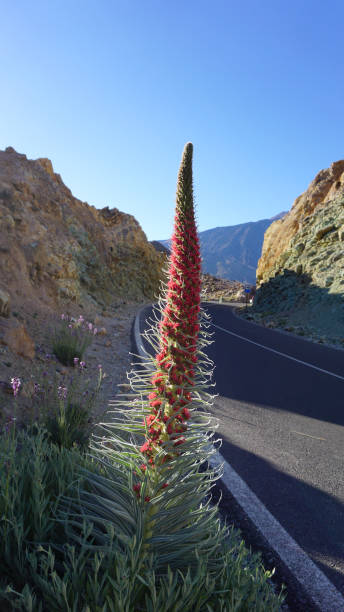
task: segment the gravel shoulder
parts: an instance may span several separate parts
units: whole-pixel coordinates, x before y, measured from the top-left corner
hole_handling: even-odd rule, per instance
[[[310,326],[307,311],[300,310],[281,315],[282,314],[266,314],[256,311],[249,304],[247,307],[240,305],[232,309],[234,314],[255,324],[297,337],[302,337],[302,339],[343,351],[344,349],[344,335],[336,323],[336,319],[328,311],[323,313],[321,318],[319,313],[319,320],[317,328]]]

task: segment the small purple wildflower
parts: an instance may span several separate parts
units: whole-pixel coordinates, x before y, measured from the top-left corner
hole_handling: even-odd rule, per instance
[[[89,331],[92,331],[93,327],[92,323],[88,323],[88,327]]]
[[[58,397],[61,399],[66,399],[67,395],[67,388],[63,386],[59,386],[58,389]]]
[[[14,424],[14,421],[11,419],[4,424],[2,429],[4,434],[7,435],[9,434]]]
[[[63,314],[61,314],[61,319],[64,320],[65,319],[65,315]]]
[[[11,383],[13,391],[13,395],[16,397],[19,391],[19,386],[20,388],[21,383],[20,379],[16,377],[15,377],[11,379]]]
[[[83,370],[86,366],[86,363],[83,361],[81,361],[79,365],[81,366],[79,367]]]
[[[45,371],[41,374],[45,377],[49,374],[47,373],[49,372]]]
[[[73,327],[72,324],[70,324],[67,326],[71,329]]]
[[[94,335],[96,335],[98,331],[99,330],[95,327],[93,331]]]
[[[74,366],[77,366],[79,361],[79,358],[78,357],[74,357],[73,362],[74,360]]]
[[[102,365],[100,364],[98,364],[98,369],[101,370],[102,369]]]

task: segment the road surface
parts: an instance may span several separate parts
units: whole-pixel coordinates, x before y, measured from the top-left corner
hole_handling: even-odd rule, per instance
[[[220,422],[220,434],[223,440],[221,453],[271,513],[339,590],[344,594],[344,473],[343,469],[344,415],[344,351],[322,346],[288,334],[265,328],[239,318],[228,305],[205,304],[205,308],[212,315],[214,341],[207,351],[216,365],[215,376],[217,397],[213,409]],[[142,310],[140,322],[141,331],[151,308]]]

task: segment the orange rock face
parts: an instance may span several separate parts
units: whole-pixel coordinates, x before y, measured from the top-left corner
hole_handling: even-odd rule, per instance
[[[257,287],[283,269],[283,257],[288,251],[291,242],[298,232],[302,229],[303,225],[313,213],[337,198],[344,193],[344,159],[331,164],[328,169],[320,171],[304,193],[296,199],[290,211],[283,218],[272,223],[266,231],[264,236],[264,240],[261,257],[258,262],[257,273]]]
[[[7,346],[9,350],[16,354],[29,359],[33,359],[35,355],[35,345],[33,340],[30,336],[25,326],[15,321],[0,320],[0,344]]]
[[[153,246],[149,244],[144,233],[135,218],[116,209],[105,208],[100,210],[74,197],[59,175],[55,173],[49,159],[30,160],[10,147],[0,153],[0,289],[9,295],[12,311],[27,300],[36,308],[44,306],[61,312],[64,305],[70,303],[86,306],[105,307],[120,298],[131,301],[143,301],[153,298],[158,291],[161,274],[161,262]]]

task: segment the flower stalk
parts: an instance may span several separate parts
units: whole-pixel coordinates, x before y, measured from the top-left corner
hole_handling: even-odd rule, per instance
[[[159,327],[160,333],[159,350],[155,358],[156,370],[151,380],[154,389],[149,395],[149,414],[145,417],[146,433],[145,441],[140,449],[147,462],[141,466],[142,472],[149,468],[150,480],[155,480],[152,469],[162,466],[180,453],[191,414],[190,405],[193,398],[193,390],[197,357],[197,342],[199,330],[200,295],[201,282],[200,278],[201,264],[200,251],[195,219],[192,177],[192,162],[193,144],[187,143],[184,149],[177,182],[176,209],[167,287],[165,305]],[[140,493],[140,485],[135,485],[136,493]],[[169,485],[165,481],[161,488],[165,488]],[[150,496],[145,496],[147,502]]]

